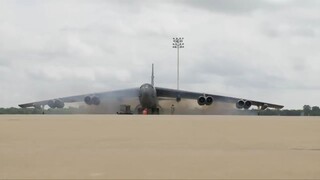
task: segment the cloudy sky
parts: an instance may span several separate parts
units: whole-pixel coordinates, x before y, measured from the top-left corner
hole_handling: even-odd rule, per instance
[[[21,103],[57,97],[135,87],[145,82],[150,82],[151,64],[155,63],[156,79],[156,86],[176,88],[176,49],[172,48],[172,37],[184,37],[185,48],[180,51],[181,64],[180,69],[181,89],[247,98],[282,104],[289,108],[300,108],[305,104],[320,106],[320,1],[316,0],[180,0],[173,1],[159,0],[116,0],[112,1],[92,0],[88,1],[24,0],[0,0],[0,107],[15,107]]]

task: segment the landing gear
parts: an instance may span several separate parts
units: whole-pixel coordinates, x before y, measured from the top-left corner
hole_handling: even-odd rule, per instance
[[[152,108],[151,110],[151,114],[159,114],[160,111],[159,108]]]
[[[41,105],[42,113],[44,116],[45,112],[44,105]]]
[[[139,115],[140,114],[160,114],[160,109],[158,108],[151,108],[149,109],[145,108],[145,109],[140,107],[137,109]]]

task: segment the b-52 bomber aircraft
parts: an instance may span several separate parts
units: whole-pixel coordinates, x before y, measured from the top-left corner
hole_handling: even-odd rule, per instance
[[[179,102],[183,99],[189,99],[197,101],[198,105],[203,106],[210,106],[212,103],[217,102],[233,103],[239,109],[248,109],[252,106],[257,106],[259,110],[264,110],[268,108],[282,109],[284,106],[280,105],[257,101],[247,99],[230,97],[211,94],[205,93],[193,92],[181,90],[158,87],[154,87],[154,70],[152,64],[152,70],[151,83],[146,83],[137,88],[126,89],[113,91],[104,92],[87,94],[65,97],[58,98],[47,100],[33,102],[19,105],[20,107],[25,108],[29,107],[42,108],[47,105],[51,108],[63,108],[66,103],[83,102],[88,105],[99,106],[102,102],[106,101],[111,98],[127,99],[134,98],[139,98],[139,104],[136,112],[141,115],[143,111],[149,114],[159,114],[159,101],[164,100],[170,99]]]

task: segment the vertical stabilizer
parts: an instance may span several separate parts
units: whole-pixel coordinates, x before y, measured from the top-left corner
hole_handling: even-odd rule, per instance
[[[151,85],[154,86],[154,64],[152,64],[152,70],[151,81]]]

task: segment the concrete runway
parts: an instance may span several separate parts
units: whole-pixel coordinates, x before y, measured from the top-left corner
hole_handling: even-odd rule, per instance
[[[214,179],[233,178],[250,179],[320,179],[320,117],[269,117],[247,116],[147,116],[93,115],[40,115],[36,116],[16,115],[12,116],[2,115],[0,119],[0,179],[41,179],[58,178],[69,179],[73,178],[90,179],[108,178],[135,179],[151,178],[162,179],[200,179],[205,178]]]

